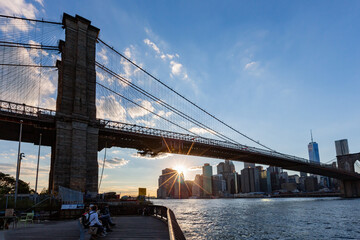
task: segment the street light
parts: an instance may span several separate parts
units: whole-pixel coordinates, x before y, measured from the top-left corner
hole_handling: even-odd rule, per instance
[[[35,190],[36,195],[37,193],[38,177],[39,167],[40,151],[42,136],[42,134],[40,133],[39,145],[38,152],[37,166],[36,177]]]
[[[24,155],[24,153],[20,153],[21,148],[22,130],[23,121],[21,119],[20,121],[20,130],[19,137],[18,154],[17,164],[16,173],[16,178],[15,191],[14,208],[16,208],[17,197],[18,189],[18,185],[20,170],[21,160]]]

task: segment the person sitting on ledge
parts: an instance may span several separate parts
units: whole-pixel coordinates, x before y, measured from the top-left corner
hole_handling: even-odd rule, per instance
[[[113,223],[113,222],[110,215],[109,206],[108,204],[105,204],[104,207],[101,212],[101,216],[100,220],[104,219],[106,219],[104,220],[108,222],[110,226],[114,226],[117,224]]]
[[[92,227],[96,227],[98,228],[97,233],[98,234],[103,237],[105,236],[105,234],[104,229],[102,224],[99,220],[98,218],[97,207],[96,205],[93,205],[89,208],[91,208],[89,215],[90,220],[89,218],[90,225],[88,226]]]

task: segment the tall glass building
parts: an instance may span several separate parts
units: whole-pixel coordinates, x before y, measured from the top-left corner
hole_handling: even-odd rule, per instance
[[[308,145],[309,158],[311,162],[318,163],[320,163],[319,151],[318,144],[315,142],[311,141]]]
[[[212,194],[212,166],[209,165],[211,164],[205,163],[203,167],[203,185],[204,195],[207,196],[211,196]]]

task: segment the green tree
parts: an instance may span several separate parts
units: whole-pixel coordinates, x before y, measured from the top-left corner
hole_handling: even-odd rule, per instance
[[[15,187],[16,179],[8,174],[7,174],[0,172],[0,194],[13,194],[15,191]],[[30,188],[30,187],[29,183],[27,183],[19,179],[18,186],[18,193],[21,194],[25,194],[34,193],[34,190]]]

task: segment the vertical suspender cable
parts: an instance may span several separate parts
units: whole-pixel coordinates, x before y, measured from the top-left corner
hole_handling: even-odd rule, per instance
[[[36,178],[35,189],[35,193],[37,193],[38,178],[39,166],[40,152],[41,148],[42,134],[41,132],[40,134],[39,143],[38,154],[37,165]]]
[[[107,141],[105,144],[105,151],[104,156],[102,169],[101,176],[99,183],[98,190],[99,192],[101,184],[104,170],[106,158],[107,145]]]

